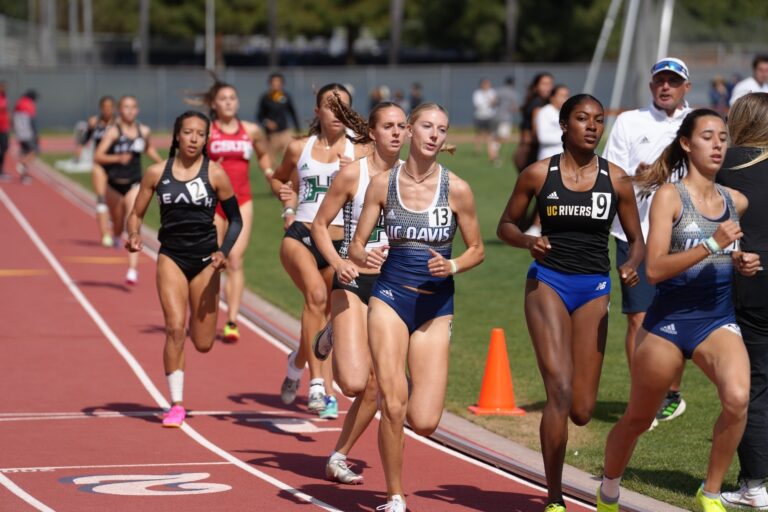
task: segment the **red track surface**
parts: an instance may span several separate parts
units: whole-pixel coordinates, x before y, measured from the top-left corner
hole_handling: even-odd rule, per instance
[[[122,284],[127,262],[124,250],[104,249],[97,242],[94,219],[51,185],[37,179],[29,186],[13,183],[0,185],[0,227],[4,248],[0,253],[0,309],[2,316],[0,376],[0,510],[120,511],[317,510],[371,511],[385,502],[385,486],[377,451],[375,424],[368,430],[350,455],[356,470],[364,472],[365,484],[351,488],[324,481],[324,463],[333,446],[343,420],[323,421],[305,411],[305,401],[285,408],[277,396],[285,366],[285,352],[246,326],[238,345],[217,344],[209,354],[199,355],[188,344],[185,403],[192,413],[184,430],[160,428],[159,412],[167,391],[161,361],[163,338],[162,317],[154,286],[154,262],[147,254],[141,257],[139,286],[129,288]],[[410,437],[406,441],[404,475],[409,511],[541,511],[544,493],[494,469]],[[51,255],[47,260],[22,226],[25,218]],[[132,368],[115,347],[123,347],[136,364]],[[581,505],[569,504],[569,511],[589,510]],[[217,453],[204,446],[205,440],[219,448]],[[145,371],[148,378],[143,384],[139,377]],[[300,394],[306,397],[306,378]],[[341,400],[343,410],[350,402]]]

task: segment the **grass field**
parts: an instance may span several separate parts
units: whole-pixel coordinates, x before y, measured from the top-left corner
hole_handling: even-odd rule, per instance
[[[523,293],[525,276],[531,259],[528,252],[502,245],[495,236],[496,224],[514,184],[516,174],[509,163],[498,169],[473,153],[472,144],[460,144],[455,156],[445,155],[440,161],[470,183],[474,191],[486,252],[486,260],[480,267],[457,277],[456,308],[446,409],[531,448],[539,450],[538,425],[545,396],[523,314]],[[688,363],[683,383],[683,393],[689,409],[681,418],[658,427],[641,438],[622,482],[628,488],[687,509],[694,509],[693,495],[705,475],[713,425],[719,411],[719,402],[714,388],[698,368]],[[596,475],[601,475],[604,442],[610,428],[624,411],[629,389],[629,380],[623,345],[625,321],[620,312],[620,291],[614,274],[608,345],[597,407],[592,422],[584,428],[571,427],[566,462]],[[278,248],[283,231],[279,204],[268,192],[260,172],[252,172],[254,218],[251,242],[246,255],[246,277],[249,288],[298,318],[303,298],[280,267]],[[474,417],[466,408],[477,400],[484,369],[490,332],[493,327],[504,328],[518,405],[529,411],[526,417]],[[155,201],[145,220],[149,226],[158,227],[157,209]],[[723,489],[735,486],[737,466],[734,462]],[[74,179],[90,189],[89,175],[70,175]],[[511,148],[505,147],[504,162],[510,162]],[[49,162],[67,156],[45,155]],[[97,236],[95,224],[85,227]],[[459,255],[462,249],[459,241],[454,252]]]

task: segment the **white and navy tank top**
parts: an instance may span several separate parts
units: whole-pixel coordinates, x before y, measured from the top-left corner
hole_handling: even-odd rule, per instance
[[[733,272],[731,254],[738,245],[734,243],[715,254],[710,255],[700,262],[677,275],[657,284],[655,302],[660,302],[656,306],[664,306],[679,315],[684,315],[689,318],[715,317],[727,313],[732,308],[731,287]],[[697,210],[685,185],[681,180],[674,184],[681,199],[682,207],[680,215],[673,225],[669,253],[673,254],[688,250],[702,243],[714,234],[719,224],[729,219],[738,223],[739,217],[733,201],[726,189],[716,184],[717,191],[724,199],[723,213],[717,218],[712,219],[705,216]]]
[[[542,235],[548,237],[552,248],[540,263],[547,267],[566,273],[577,274],[602,274],[610,271],[608,239],[616,209],[617,197],[610,178],[609,165],[605,159],[598,157],[596,178],[592,188],[587,191],[574,191],[567,188],[562,181],[560,166],[560,154],[551,157],[545,181],[537,196],[537,208],[541,221]]]
[[[317,135],[311,135],[307,141],[297,163],[299,178],[299,202],[295,219],[297,221],[309,223],[313,222],[322,201],[332,181],[339,169],[339,161],[328,163],[318,162],[311,157],[312,149],[317,139]],[[351,141],[345,137],[345,145],[344,156],[354,159],[354,147]],[[341,210],[330,224],[340,226],[344,224]]]
[[[185,181],[178,180],[173,176],[172,167],[174,158],[168,158],[163,173],[156,187],[156,192],[159,204],[161,226],[157,236],[163,248],[195,255],[209,255],[218,249],[217,234],[213,220],[218,197],[209,180],[209,159],[205,157],[195,178]]]
[[[389,245],[389,252],[380,275],[389,282],[409,285],[422,289],[442,292],[453,288],[453,277],[434,277],[430,273],[427,265],[432,256],[428,249],[432,249],[447,259],[451,257],[452,243],[456,230],[456,220],[449,204],[449,170],[440,165],[438,184],[432,202],[426,209],[419,211],[412,210],[403,205],[399,189],[399,175],[404,163],[393,168],[390,172],[386,204],[384,210],[384,225]]]
[[[340,248],[339,253],[342,258],[348,258],[348,251],[351,241],[355,234],[360,216],[363,208],[366,191],[371,179],[368,167],[368,157],[364,157],[359,162],[359,174],[357,190],[352,200],[345,203],[342,210],[344,225],[344,237]],[[365,247],[366,251],[385,246],[389,243],[384,227],[383,212],[373,230]],[[403,162],[400,160],[396,166]]]

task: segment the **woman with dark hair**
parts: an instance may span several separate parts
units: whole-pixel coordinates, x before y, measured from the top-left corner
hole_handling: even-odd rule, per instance
[[[379,428],[379,449],[387,486],[387,503],[378,508],[392,512],[406,512],[402,475],[405,419],[417,434],[429,437],[436,429],[442,414],[447,382],[451,327],[454,313],[454,274],[472,269],[484,260],[484,247],[478,223],[473,194],[468,184],[437,162],[438,153],[444,149],[449,125],[448,112],[437,103],[422,103],[411,112],[406,129],[410,138],[409,154],[406,161],[375,177],[368,187],[358,225],[349,248],[350,259],[360,268],[382,269],[371,293],[368,316],[368,337],[375,375],[381,398],[381,420]],[[365,250],[372,234],[382,222],[388,238],[389,252],[385,257],[381,250]],[[453,241],[458,227],[467,249],[460,255],[452,259]]]
[[[134,207],[128,218],[128,241],[125,245],[132,254],[136,254],[143,248],[140,230],[146,210],[156,192],[160,207],[160,226],[158,237],[161,244],[157,262],[157,288],[164,315],[166,335],[163,359],[172,405],[163,420],[163,427],[181,427],[187,413],[182,405],[185,363],[184,350],[187,328],[187,313],[189,312],[188,331],[194,346],[200,352],[208,352],[213,346],[216,330],[220,273],[226,266],[227,257],[234,245],[242,228],[242,220],[229,178],[220,166],[209,161],[205,150],[211,122],[204,114],[189,110],[177,118],[174,124],[173,140],[168,159],[150,166],[141,181]],[[228,227],[222,242],[218,244],[213,212],[220,201],[228,221]]]
[[[290,143],[280,166],[273,177],[286,185],[292,185],[291,177],[294,172],[298,172],[299,203],[295,210],[282,192],[281,197],[284,204],[283,217],[292,221],[282,241],[280,252],[281,262],[295,284],[304,296],[305,302],[301,318],[301,346],[289,355],[286,375],[281,388],[281,400],[288,405],[294,401],[305,364],[309,363],[310,381],[308,408],[329,419],[337,417],[338,409],[334,396],[331,365],[318,360],[312,349],[312,338],[326,325],[333,269],[320,252],[311,236],[310,229],[321,203],[341,165],[361,157],[368,151],[368,146],[354,146],[346,136],[346,128],[330,107],[330,100],[336,93],[346,105],[351,104],[351,95],[342,84],[331,83],[320,88],[316,95],[315,117],[310,126],[309,136],[294,140]],[[340,246],[343,236],[343,219],[340,211],[331,221],[328,232],[335,245]]]
[[[312,226],[312,236],[320,251],[335,271],[331,294],[331,320],[324,330],[314,339],[313,350],[317,357],[324,360],[333,346],[333,363],[335,379],[344,394],[356,397],[347,414],[336,445],[326,464],[326,475],[330,480],[348,484],[362,484],[363,476],[353,472],[346,463],[346,457],[357,440],[371,422],[377,411],[376,398],[377,391],[367,333],[367,320],[368,306],[373,286],[380,272],[380,268],[361,268],[350,261],[348,251],[358,223],[368,185],[372,179],[397,165],[401,148],[405,138],[406,114],[400,106],[391,102],[379,102],[371,111],[367,122],[342,102],[337,94],[333,96],[332,107],[338,118],[357,135],[352,141],[357,144],[373,144],[373,154],[346,165],[334,179],[318,211]],[[375,228],[366,245],[366,251],[378,251],[384,259],[389,242],[380,222]],[[344,218],[344,237],[342,246],[337,253],[327,227],[341,210]]]
[[[244,255],[249,243],[253,214],[253,207],[249,173],[250,161],[254,152],[267,182],[274,193],[278,190],[279,184],[273,187],[271,178],[274,173],[272,158],[268,150],[263,132],[255,123],[243,121],[238,118],[239,102],[237,91],[233,86],[221,81],[214,75],[214,82],[208,91],[197,95],[195,102],[206,106],[210,109],[211,125],[207,149],[210,160],[219,164],[227,174],[233,187],[239,206],[243,222],[242,232],[228,257],[224,290],[224,297],[228,307],[227,314],[228,318],[223,331],[223,341],[233,343],[240,339],[239,329],[236,322],[245,285],[244,270]],[[223,210],[219,205],[214,220],[220,242],[227,228],[227,224]]]
[[[631,257],[620,269],[620,279],[632,286],[637,282],[636,268],[643,258],[644,246],[633,189],[623,170],[601,158],[595,152],[604,130],[604,110],[600,102],[590,94],[579,94],[568,99],[562,106],[559,119],[562,130],[563,152],[530,165],[520,175],[498,226],[497,235],[503,241],[515,247],[527,249],[535,260],[529,269],[525,292],[525,315],[547,396],[540,426],[540,435],[548,492],[547,512],[565,512],[562,491],[562,472],[568,436],[568,418],[581,427],[589,422],[595,407],[607,336],[608,306],[611,287],[608,237],[613,218],[617,214],[629,237]],[[518,228],[535,196],[541,224],[541,237],[526,235]]]
[[[534,120],[539,109],[546,105],[551,94],[554,83],[553,76],[549,73],[543,72],[535,75],[529,85],[524,103],[521,108],[520,139],[513,158],[517,170],[521,171],[537,160],[539,144],[536,135]]]
[[[735,317],[731,294],[733,269],[747,276],[756,274],[759,261],[757,255],[739,251],[737,242],[742,236],[739,219],[748,206],[744,194],[715,184],[728,144],[728,132],[720,115],[709,109],[697,109],[685,117],[674,139],[653,165],[634,177],[642,192],[656,192],[651,206],[646,265],[648,281],[658,286],[637,337],[631,368],[631,391],[626,411],[608,435],[605,449],[604,476],[597,496],[598,510],[602,512],[618,512],[619,484],[639,437],[650,427],[671,383],[687,359],[691,359],[716,386],[722,407],[721,413],[714,426],[706,478],[695,496],[702,512],[725,512],[719,494],[722,481],[744,430],[749,396],[749,361]],[[670,174],[687,167],[687,174],[678,182],[667,184]]]
[[[750,367],[750,396],[745,431],[737,450],[740,466],[739,479],[742,487],[737,491],[721,493],[723,500],[728,504],[759,508],[768,508],[768,494],[765,481],[768,476],[768,293],[768,274],[761,269],[752,277],[747,278],[735,273],[733,284],[735,313],[749,357]],[[740,246],[742,250],[758,254],[762,262],[768,262],[768,204],[765,200],[768,195],[768,93],[750,93],[736,100],[730,110],[728,124],[732,145],[725,157],[723,167],[716,177],[717,182],[741,192],[749,199],[750,207],[739,220],[743,235]]]
[[[124,230],[126,216],[133,208],[142,177],[141,156],[145,152],[154,162],[159,163],[162,159],[153,146],[150,139],[151,129],[138,121],[138,102],[134,96],[127,95],[120,98],[118,104],[118,119],[106,131],[95,152],[94,162],[103,166],[107,173],[106,202],[110,213],[114,239],[118,240]],[[130,253],[129,258],[129,268],[125,278],[126,284],[135,285],[138,280],[138,253]]]

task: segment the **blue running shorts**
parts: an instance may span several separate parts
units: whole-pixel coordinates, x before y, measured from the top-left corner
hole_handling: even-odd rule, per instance
[[[652,306],[646,314],[642,327],[649,332],[671,342],[679,348],[686,359],[690,359],[695,350],[711,333],[723,326],[741,336],[741,331],[736,321],[735,314],[731,313],[725,316],[697,318],[670,318],[661,314]]]
[[[566,273],[541,265],[537,261],[533,261],[528,271],[527,278],[539,281],[547,285],[556,292],[563,302],[570,314],[580,307],[594,299],[611,293],[611,281],[609,273],[595,274],[574,274]]]
[[[388,283],[381,275],[376,281],[371,296],[383,301],[393,309],[406,325],[410,335],[417,330],[428,321],[443,316],[454,315],[454,295],[452,285],[449,290],[431,293],[422,293],[406,288],[401,284]]]

